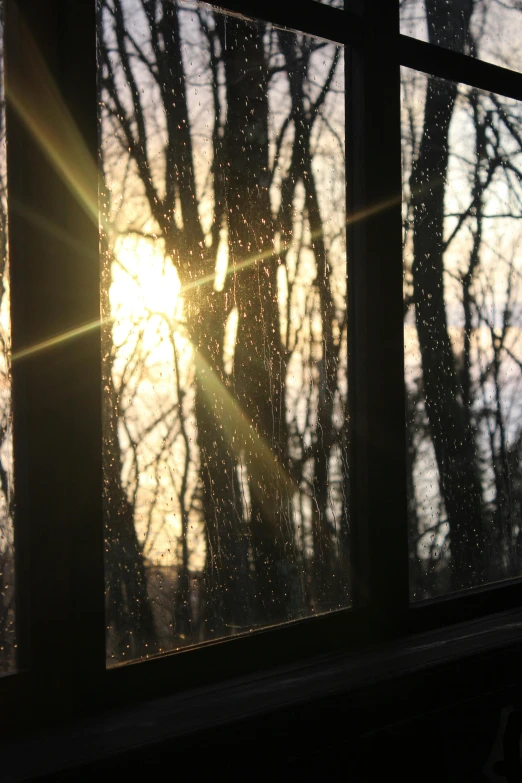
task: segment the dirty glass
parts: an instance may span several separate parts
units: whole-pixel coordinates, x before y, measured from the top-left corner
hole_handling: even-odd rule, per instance
[[[416,600],[517,576],[521,574],[522,532],[522,339],[522,105],[514,100],[402,69],[402,124],[405,338],[405,374],[407,391],[408,475],[411,597]]]
[[[15,606],[14,547],[13,513],[14,509],[12,451],[12,419],[11,415],[10,336],[9,277],[7,234],[7,187],[3,51],[3,23],[4,5],[0,2],[0,675],[13,671],[16,663]]]
[[[401,33],[410,36],[517,71],[522,71],[522,51],[520,45],[522,34],[522,5],[519,0],[400,0],[401,14]]]
[[[106,535],[107,656],[109,665],[338,609],[351,604],[347,491],[347,363],[344,72],[343,49],[327,42],[216,12],[201,3],[133,0],[99,0],[98,64],[101,183],[100,203],[104,345],[104,456]]]

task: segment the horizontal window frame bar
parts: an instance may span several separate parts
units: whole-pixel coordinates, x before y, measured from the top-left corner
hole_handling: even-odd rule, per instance
[[[465,622],[478,620],[484,616],[491,615],[505,611],[512,611],[522,607],[522,577],[512,580],[485,584],[466,591],[460,591],[456,593],[450,593],[434,598],[412,603],[408,616],[408,632],[434,631],[441,626],[449,624],[455,625]]]
[[[458,83],[465,84],[489,92],[493,92],[505,97],[522,101],[522,73],[517,72],[506,68],[423,41],[401,34],[400,39],[400,60],[401,66],[435,77]]]
[[[232,14],[238,14],[243,17],[259,20],[300,33],[324,39],[340,45],[354,44],[360,37],[361,29],[359,16],[346,10],[331,7],[314,0],[300,0],[298,7],[276,0],[216,0],[204,0],[210,5],[219,10]]]

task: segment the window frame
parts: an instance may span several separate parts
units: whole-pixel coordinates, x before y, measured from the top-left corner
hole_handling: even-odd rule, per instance
[[[399,34],[399,0],[350,1],[343,12],[310,0],[301,0],[298,11],[276,0],[221,0],[209,4],[346,45],[346,138],[348,226],[349,402],[351,429],[350,483],[354,562],[360,575],[354,607],[108,669],[105,664],[102,484],[101,356],[99,323],[76,337],[13,363],[14,450],[16,469],[16,602],[19,655],[18,671],[0,679],[0,696],[10,717],[6,732],[15,732],[119,705],[217,683],[323,653],[350,652],[409,638],[416,632],[435,630],[522,606],[522,578],[410,605],[407,522],[401,193],[400,67],[404,66],[522,99],[522,75]],[[70,176],[78,143],[67,136],[69,113],[94,164],[86,169],[83,200],[97,207],[96,0],[6,0],[5,61],[7,92],[8,203],[13,354],[99,320],[100,278],[97,222],[49,160],[49,143],[62,149]],[[61,126],[47,113],[41,79],[48,68],[62,97],[56,103],[64,112]],[[35,41],[46,68],[36,67],[25,30]],[[71,247],[86,263],[70,264]],[[27,119],[32,110],[39,122],[31,131]],[[383,105],[386,109],[386,134],[382,133]],[[377,479],[380,492],[371,490]]]

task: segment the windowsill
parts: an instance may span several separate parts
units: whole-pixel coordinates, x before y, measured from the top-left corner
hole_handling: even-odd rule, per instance
[[[522,645],[522,611],[503,613],[438,631],[421,634],[384,646],[370,648],[353,656],[342,654],[318,657],[221,684],[215,687],[196,690],[105,713],[70,725],[39,732],[0,746],[4,780],[16,781],[78,768],[86,764],[100,763],[165,742],[169,742],[291,709],[292,713],[308,703],[342,697],[347,709],[356,709],[359,733],[377,731],[390,723],[390,713],[395,723],[479,697],[501,695],[509,689],[517,688],[521,677],[517,663]]]

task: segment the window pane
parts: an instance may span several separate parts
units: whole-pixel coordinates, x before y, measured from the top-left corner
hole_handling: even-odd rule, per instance
[[[9,276],[7,234],[7,186],[3,52],[3,3],[0,3],[0,674],[14,670],[16,662],[15,611],[14,553],[13,512],[14,508],[13,487],[11,397],[10,354],[10,327]]]
[[[522,220],[522,103],[404,69],[402,88],[403,144],[406,384],[408,393],[410,550],[412,598],[421,598],[521,575],[522,446]]]
[[[522,34],[522,6],[519,0],[452,0],[401,0],[401,33],[502,66],[518,71],[522,71],[522,53],[520,47],[520,41]]]
[[[345,607],[350,604],[346,478],[347,360],[343,50],[329,43],[225,15],[193,3],[108,0],[99,3],[100,144],[102,169],[104,357],[107,619],[109,664]]]

